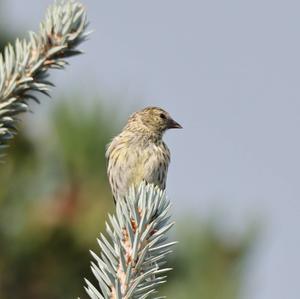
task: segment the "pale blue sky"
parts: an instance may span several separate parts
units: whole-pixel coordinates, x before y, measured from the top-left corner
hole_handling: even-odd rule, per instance
[[[129,107],[124,116],[135,107],[158,105],[166,109],[184,126],[184,130],[167,132],[166,139],[172,152],[172,163],[169,175],[168,192],[173,201],[176,213],[191,213],[204,217],[216,207],[224,212],[222,222],[238,232],[257,212],[266,226],[247,275],[244,299],[300,299],[300,233],[300,183],[300,144],[299,139],[300,115],[300,2],[291,0],[281,1],[254,0],[250,1],[227,0],[203,1],[154,0],[148,1],[119,1],[85,0],[94,33],[83,47],[86,52],[85,56],[73,59],[68,71],[53,76],[57,86],[54,95],[58,95],[66,86],[73,90],[78,89],[87,96],[96,90],[124,94],[123,106]],[[6,3],[7,24],[15,32],[36,29],[50,1],[21,0],[11,0]]]

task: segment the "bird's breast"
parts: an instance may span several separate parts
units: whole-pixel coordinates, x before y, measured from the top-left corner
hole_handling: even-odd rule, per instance
[[[132,142],[122,139],[115,139],[109,146],[107,151],[108,163],[108,174],[115,198],[119,195],[124,196],[128,190],[131,185],[137,186],[143,181],[157,185],[163,190],[165,188],[166,178],[170,157],[169,151],[166,145],[162,142],[157,143],[149,142],[138,142],[136,141]]]

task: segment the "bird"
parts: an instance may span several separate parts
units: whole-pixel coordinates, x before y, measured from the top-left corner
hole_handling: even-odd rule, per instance
[[[166,188],[166,183],[168,168],[170,161],[170,151],[163,140],[163,136],[166,130],[174,128],[182,128],[182,126],[178,123],[163,109],[159,107],[147,107],[134,113],[129,117],[127,122],[120,134],[113,138],[106,148],[107,169],[107,173],[113,196],[115,203],[126,196],[131,186],[136,187],[143,181],[147,184],[152,184],[157,186],[163,190]]]

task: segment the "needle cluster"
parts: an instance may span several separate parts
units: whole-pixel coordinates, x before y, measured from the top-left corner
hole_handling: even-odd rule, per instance
[[[117,201],[115,215],[109,215],[110,224],[106,223],[106,230],[108,238],[101,234],[98,242],[101,249],[100,257],[92,251],[91,253],[95,260],[91,266],[94,275],[98,281],[99,287],[95,287],[86,279],[87,286],[86,290],[91,299],[119,299],[124,298],[129,299],[145,299],[156,294],[158,286],[165,282],[166,276],[163,274],[172,269],[162,267],[166,262],[166,256],[172,251],[171,247],[176,242],[166,243],[167,238],[166,234],[173,225],[170,221],[169,208],[170,210],[170,202],[167,198],[165,192],[161,190],[156,186],[142,183],[136,191],[136,188],[131,188],[129,193],[124,200]]]
[[[6,146],[7,141],[15,135],[16,131],[16,115],[29,110],[28,101],[31,99],[39,103],[37,92],[49,95],[49,87],[54,85],[47,79],[49,69],[63,69],[67,63],[65,59],[81,53],[81,51],[77,50],[77,46],[85,40],[88,34],[86,30],[88,24],[87,21],[85,8],[79,2],[68,0],[53,5],[48,8],[45,19],[40,25],[39,33],[29,32],[29,39],[17,39],[14,45],[8,44],[5,48],[3,54],[0,54],[0,149]]]

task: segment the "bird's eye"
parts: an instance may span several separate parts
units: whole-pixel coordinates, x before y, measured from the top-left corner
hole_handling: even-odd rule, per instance
[[[166,119],[166,118],[165,114],[161,113],[160,116],[160,118],[165,119]]]

